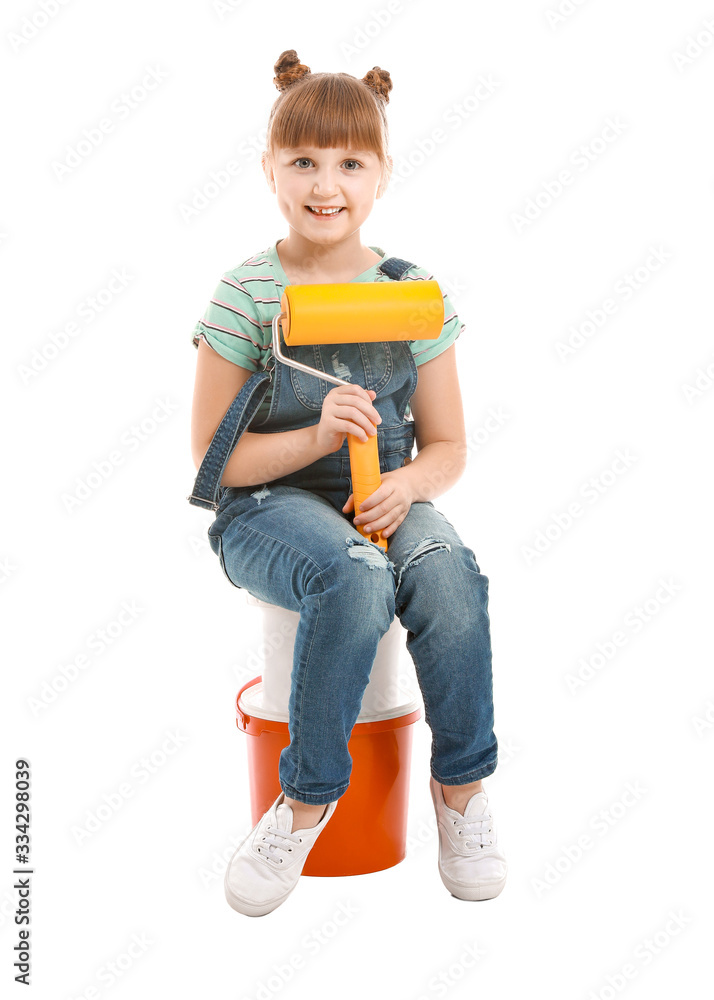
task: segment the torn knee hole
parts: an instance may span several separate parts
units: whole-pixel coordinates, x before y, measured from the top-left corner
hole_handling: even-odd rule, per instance
[[[348,554],[350,558],[361,561],[367,564],[370,569],[385,569],[392,565],[383,550],[374,543],[364,540],[356,540],[348,535],[346,542],[348,549]]]
[[[445,541],[430,537],[423,540],[409,555],[401,567],[397,584],[396,592],[398,593],[400,588],[403,576],[406,570],[422,561],[425,556],[437,551],[444,550],[451,551],[451,545]]]
[[[416,565],[427,555],[441,549],[445,549],[451,552],[451,545],[442,540],[434,538],[427,538],[422,541],[410,554],[404,564],[403,569],[406,570],[409,566]]]

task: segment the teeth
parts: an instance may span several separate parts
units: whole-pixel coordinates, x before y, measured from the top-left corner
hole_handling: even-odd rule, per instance
[[[325,209],[316,208],[312,206],[309,206],[312,211],[318,214],[335,214],[341,210],[341,208]]]

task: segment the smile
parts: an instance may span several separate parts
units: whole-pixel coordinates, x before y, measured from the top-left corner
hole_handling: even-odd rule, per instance
[[[316,208],[312,206],[305,206],[311,213],[318,215],[337,215],[342,211],[344,207]]]

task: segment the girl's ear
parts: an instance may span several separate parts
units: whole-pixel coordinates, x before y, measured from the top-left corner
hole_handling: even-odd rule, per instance
[[[276,193],[272,165],[267,151],[263,151],[261,155],[261,164],[269,187],[272,193]]]
[[[393,170],[393,161],[392,157],[387,155],[388,167],[384,170],[377,190],[376,197],[378,199],[385,193]]]

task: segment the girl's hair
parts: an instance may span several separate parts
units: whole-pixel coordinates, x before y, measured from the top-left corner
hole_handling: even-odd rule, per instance
[[[361,80],[346,73],[311,73],[309,67],[301,63],[295,50],[286,50],[280,56],[274,67],[275,76],[273,81],[281,93],[272,107],[267,128],[266,149],[271,158],[276,148],[312,145],[321,148],[349,147],[374,151],[378,156],[383,169],[387,170],[388,129],[385,108],[393,85],[388,71],[376,66]]]

